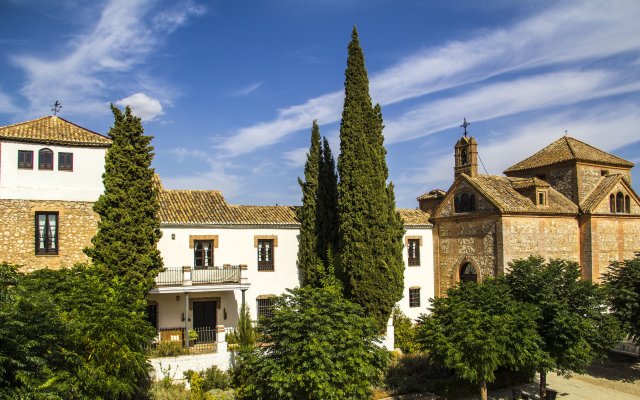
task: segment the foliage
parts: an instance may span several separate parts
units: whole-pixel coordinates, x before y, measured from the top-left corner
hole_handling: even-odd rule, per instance
[[[252,322],[249,310],[249,306],[243,301],[241,308],[239,317],[237,334],[238,338],[238,342],[241,349],[246,349],[251,348],[255,345],[257,334]]]
[[[97,233],[92,240],[93,246],[84,250],[107,279],[116,277],[126,283],[132,288],[138,288],[144,296],[152,286],[154,278],[164,265],[156,245],[161,235],[158,216],[159,207],[158,196],[158,189],[153,182],[153,170],[151,166],[154,153],[151,144],[152,137],[145,135],[140,119],[132,114],[128,106],[124,113],[112,105],[115,122],[108,135],[113,141],[105,159],[105,172],[103,176],[104,192],[94,205],[94,211],[101,217]]]
[[[323,138],[321,153],[321,161],[319,171],[318,191],[317,200],[317,229],[318,235],[317,252],[327,269],[333,265],[332,253],[338,249],[338,213],[337,209],[338,195],[338,182],[335,163],[329,143],[325,136]],[[332,280],[335,275],[335,271],[327,271],[327,277]]]
[[[221,370],[217,366],[213,365],[212,366],[198,373],[202,381],[201,384],[203,391],[207,392],[216,389],[227,390],[231,385],[231,379],[229,373]],[[192,370],[188,370],[184,372],[184,377],[191,382],[192,378],[196,372]]]
[[[361,305],[367,313],[375,318],[379,329],[383,329],[395,304],[402,298],[404,265],[402,257],[402,237],[404,232],[399,216],[395,210],[395,200],[392,185],[387,186],[388,171],[386,165],[382,131],[383,127],[380,105],[373,107],[369,93],[369,83],[363,53],[359,43],[357,31],[354,27],[348,50],[347,67],[345,73],[345,97],[340,130],[341,153],[338,162],[340,181],[338,186],[339,250],[339,274],[343,281],[346,296]]]
[[[198,338],[198,334],[196,330],[194,329],[189,329],[188,332],[188,338],[190,343],[194,343]]]
[[[602,279],[604,283],[612,314],[620,321],[626,334],[638,345],[640,345],[640,253],[637,253],[635,258],[627,260],[623,262],[612,262],[607,272],[603,274]]]
[[[535,322],[538,318],[538,310],[532,305],[518,302],[512,297],[507,286],[500,280],[488,279],[482,283],[468,283],[449,289],[446,296],[433,300],[430,315],[422,315],[419,320],[418,331],[418,341],[436,360],[442,361],[445,366],[454,370],[457,376],[475,383],[479,384],[481,397],[486,400],[486,383],[496,380],[496,372],[499,367],[518,369],[533,365],[539,361],[540,341]]]
[[[151,353],[153,356],[160,357],[172,357],[181,355],[186,354],[186,349],[183,347],[181,342],[173,341],[160,341],[155,348]]]
[[[604,294],[598,286],[581,278],[581,273],[577,263],[565,260],[552,260],[546,264],[542,257],[531,256],[526,259],[516,260],[510,263],[511,273],[505,277],[512,294],[517,300],[534,306],[538,309],[537,330],[542,340],[543,357],[537,367],[541,375],[541,393],[544,393],[546,372],[555,371],[560,374],[567,374],[573,372],[582,372],[596,358],[605,355],[608,350],[615,346],[620,337],[620,332],[615,320],[607,311]]]
[[[268,346],[240,354],[240,372],[236,371],[234,380],[241,383],[238,393],[242,399],[279,400],[320,399],[328,400],[349,399],[370,399],[372,386],[379,382],[389,354],[378,345],[375,321],[365,316],[361,307],[342,298],[336,288],[305,288],[295,289],[277,299],[274,305],[272,317],[264,320],[260,327]]]
[[[413,353],[419,350],[419,347],[417,341],[417,335],[416,328],[412,320],[403,313],[398,306],[395,306],[392,313],[395,339],[395,347],[400,349],[403,353],[408,354]]]
[[[162,382],[157,382],[152,385],[149,393],[152,400],[189,400],[189,391],[185,387],[184,383],[172,383],[166,384]]]
[[[323,265],[318,256],[317,251],[318,244],[317,219],[317,206],[319,171],[321,162],[321,147],[319,127],[316,120],[314,120],[311,135],[311,142],[304,170],[304,174],[305,180],[298,178],[298,182],[302,190],[302,206],[298,210],[298,218],[301,224],[298,254],[298,263],[302,277],[303,285],[317,286],[324,273],[323,269]]]

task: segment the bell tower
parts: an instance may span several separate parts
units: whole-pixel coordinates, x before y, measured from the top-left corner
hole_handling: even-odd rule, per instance
[[[465,117],[463,124],[460,126],[464,128],[464,136],[458,140],[454,147],[455,153],[455,159],[454,176],[456,177],[462,173],[464,173],[471,177],[476,177],[477,175],[478,158],[477,153],[477,141],[472,137],[468,136],[467,128],[470,124]]]

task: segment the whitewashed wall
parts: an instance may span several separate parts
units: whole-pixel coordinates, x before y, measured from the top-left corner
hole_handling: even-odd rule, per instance
[[[80,147],[35,144],[11,142],[1,142],[0,147],[0,199],[22,199],[84,201],[96,201],[103,191],[102,177],[106,153],[106,148]],[[38,151],[46,147],[53,151],[53,170],[38,170]],[[33,169],[18,169],[18,150],[28,150],[33,151]],[[68,152],[73,153],[73,171],[58,171],[58,152]]]
[[[405,237],[421,237],[420,256],[420,266],[408,266],[408,250],[406,244],[406,240],[402,240],[405,245],[403,248],[403,257],[405,264],[403,297],[399,303],[401,311],[410,318],[414,320],[421,314],[427,313],[430,304],[429,299],[434,297],[434,272],[433,249],[433,237],[431,228],[423,228],[419,229],[406,229]],[[409,307],[409,287],[420,287],[420,307]]]
[[[214,249],[214,265],[219,266],[226,264],[238,265],[244,264],[248,265],[247,275],[250,287],[246,292],[246,301],[250,308],[252,318],[256,319],[256,297],[263,295],[282,295],[287,288],[293,288],[299,286],[299,279],[297,265],[298,237],[299,232],[297,228],[286,229],[278,228],[239,227],[231,228],[220,228],[162,227],[163,235],[158,245],[164,260],[165,267],[172,267],[193,266],[193,249],[189,248],[189,235],[218,235],[218,247]],[[254,245],[254,236],[277,236],[278,243],[274,250],[274,271],[257,271],[257,249]],[[238,291],[213,293],[202,296],[224,296],[222,303],[223,308],[227,304],[235,304],[239,308],[241,304],[241,293]],[[218,312],[218,323],[227,326],[233,326],[237,324],[237,314],[227,309],[228,319],[224,321],[221,308]],[[184,303],[176,301],[173,294],[173,302],[184,307]],[[161,308],[160,312],[161,325],[164,312]],[[195,298],[196,294],[191,294],[190,299]]]

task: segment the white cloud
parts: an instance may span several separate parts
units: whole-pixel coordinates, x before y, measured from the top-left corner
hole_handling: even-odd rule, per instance
[[[98,22],[92,23],[89,31],[80,33],[66,44],[68,51],[58,58],[15,54],[12,58],[16,65],[24,69],[28,80],[21,90],[21,94],[26,97],[30,105],[29,114],[42,114],[53,98],[61,99],[67,112],[72,114],[89,113],[107,113],[109,108],[104,106],[111,93],[126,86],[130,87],[131,73],[133,67],[144,62],[147,56],[158,48],[163,38],[185,22],[188,17],[203,11],[189,2],[180,2],[172,10],[158,11],[153,8],[155,2],[151,0],[109,0],[102,10]],[[108,82],[120,82],[121,87],[115,86]]]
[[[248,95],[252,93],[258,89],[262,86],[262,82],[258,82],[245,87],[240,89],[233,93],[232,96],[236,97],[240,97]]]
[[[640,9],[633,0],[623,0],[614,2],[602,1],[569,2],[553,7],[504,29],[481,33],[468,40],[449,43],[437,48],[430,48],[403,59],[395,65],[377,74],[373,74],[371,80],[372,98],[376,101],[386,105],[475,82],[480,82],[507,72],[523,71],[534,72],[536,68],[546,68],[598,59],[640,49],[640,34],[637,22],[640,17]],[[290,134],[308,127],[313,119],[317,118],[322,125],[339,120],[343,96],[341,90],[313,98],[304,103],[280,110],[274,120],[260,123],[240,129],[219,145],[231,155],[245,154],[278,142]],[[457,115],[447,126],[458,119]]]
[[[150,97],[142,93],[136,93],[128,97],[116,101],[116,104],[123,107],[127,106],[127,105],[131,107],[133,114],[139,117],[144,121],[150,121],[163,114],[164,113],[162,105],[159,100]]]
[[[18,107],[14,104],[13,99],[8,95],[2,92],[0,92],[0,113],[15,113],[18,111]]]
[[[282,156],[286,161],[287,164],[292,167],[301,167],[305,164],[307,157],[308,148],[300,147],[302,148],[297,148],[283,153]]]

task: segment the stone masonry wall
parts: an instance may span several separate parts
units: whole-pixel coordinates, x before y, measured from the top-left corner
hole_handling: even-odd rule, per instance
[[[497,236],[496,232],[500,230],[498,215],[494,215],[479,219],[452,219],[442,220],[437,223],[437,262],[436,271],[439,275],[439,291],[436,295],[443,295],[448,288],[456,284],[459,280],[459,270],[463,263],[469,261],[475,266],[481,277],[494,276],[496,272]]]
[[[530,170],[509,173],[508,176],[517,177],[539,177],[543,175],[546,177],[543,179],[558,191],[571,200],[576,203],[578,203],[577,178],[575,166],[567,163],[566,164],[549,166]]]
[[[548,259],[559,258],[580,261],[580,238],[577,219],[572,217],[558,217],[528,216],[503,216],[502,222],[504,265],[504,269],[508,272],[508,263],[513,260],[525,258],[531,255],[538,255]]]
[[[450,196],[442,207],[439,216],[449,216],[456,215],[454,208],[454,201],[455,195],[464,192],[474,194],[475,200],[475,209],[477,210],[472,213],[497,212],[497,208],[491,203],[485,199],[483,195],[473,188],[468,182],[461,180],[459,183],[453,196]],[[457,213],[461,215],[465,213]]]
[[[91,238],[95,235],[99,218],[92,210],[93,202],[50,201],[10,200],[2,199],[0,203],[0,262],[5,262],[21,265],[23,271],[30,272],[37,269],[46,268],[57,269],[63,266],[70,266],[79,262],[88,262],[87,258],[81,250],[85,247],[91,245]],[[59,249],[58,255],[35,255],[35,215],[36,211],[53,211],[59,213],[58,241]]]
[[[610,174],[621,174],[631,183],[631,179],[630,170],[626,169],[618,169],[610,167],[578,164],[577,167],[577,175],[579,190],[580,201],[582,202],[597,186],[602,178],[603,171]]]

